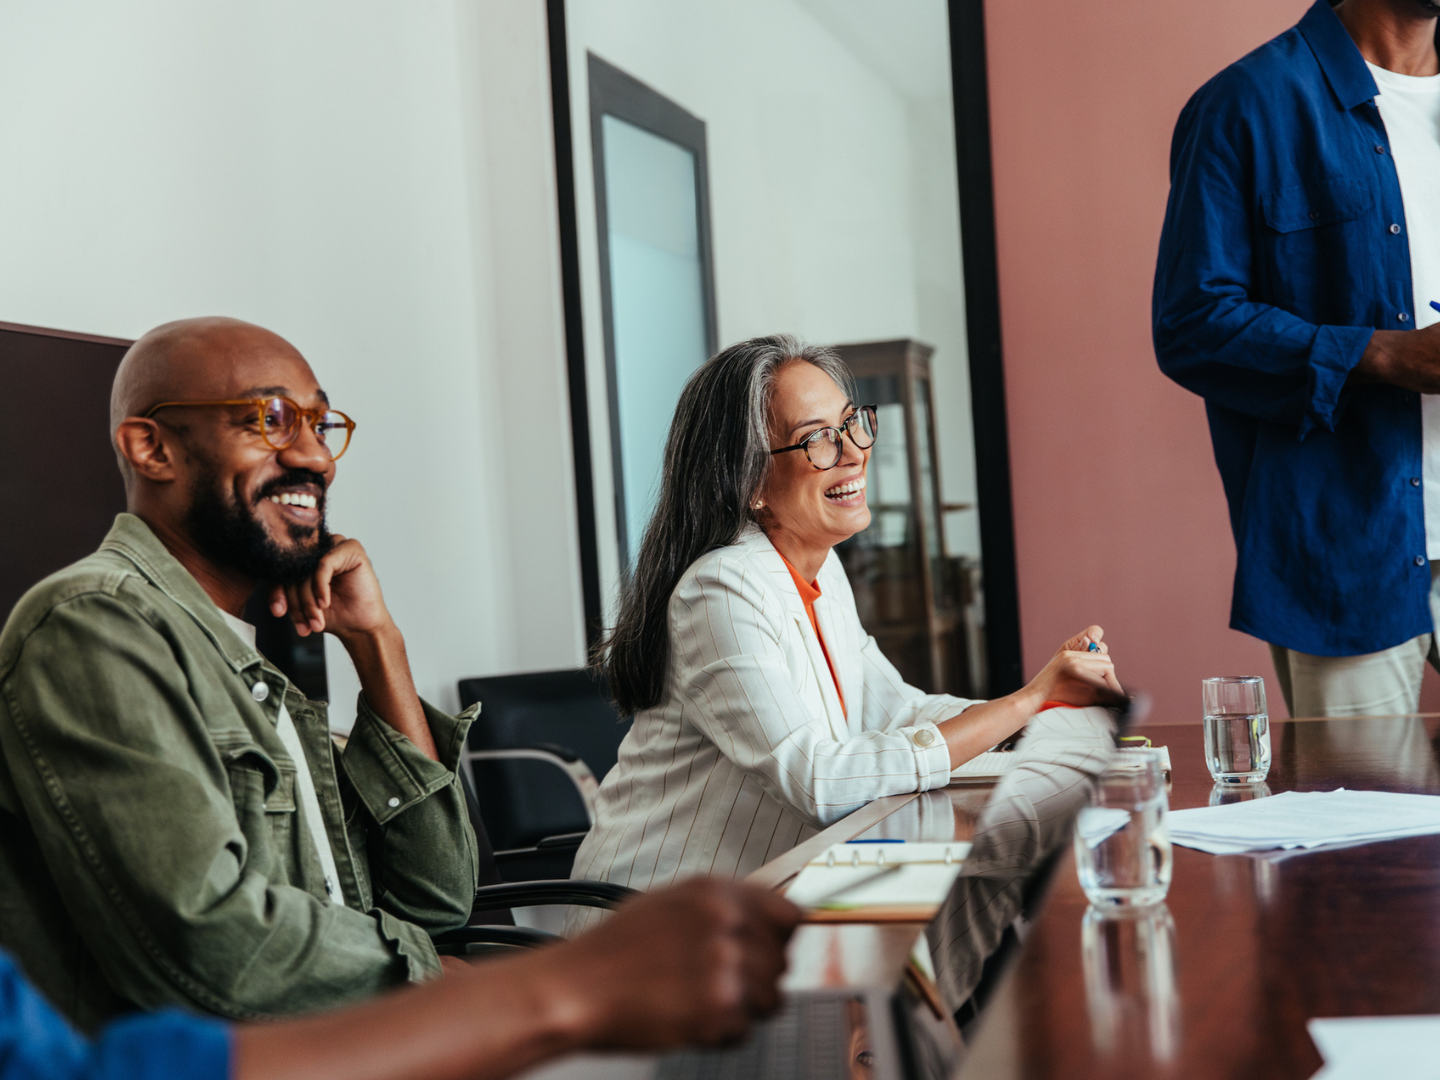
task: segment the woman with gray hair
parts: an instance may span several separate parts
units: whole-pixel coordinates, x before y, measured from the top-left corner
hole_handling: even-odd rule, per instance
[[[667,441],[660,496],[622,600],[619,621],[600,649],[599,659],[618,707],[635,718],[597,800],[596,823],[578,851],[573,874],[648,889],[700,872],[740,878],[851,811],[878,797],[943,787],[952,769],[1012,735],[1049,702],[1080,706],[1117,701],[1122,695],[1099,627],[1092,626],[1066,643],[1022,691],[984,703],[924,692],[906,684],[861,625],[846,575],[832,548],[869,525],[865,470],[878,432],[874,406],[856,405],[849,371],[835,353],[776,335],[735,344],[701,365],[684,387]]]

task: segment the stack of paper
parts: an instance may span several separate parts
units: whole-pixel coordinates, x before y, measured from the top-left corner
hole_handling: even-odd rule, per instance
[[[1020,755],[1013,751],[992,751],[980,753],[951,771],[952,780],[961,782],[994,781],[1007,772]],[[1167,746],[1152,747],[1161,754],[1162,770],[1168,779],[1171,771],[1170,759]],[[1118,751],[1122,755],[1134,752],[1141,748],[1123,747]]]
[[[1329,792],[1286,792],[1270,797],[1226,805],[1173,811],[1169,815],[1169,830],[1173,843],[1217,854],[1228,854],[1271,849],[1311,848],[1335,844],[1352,844],[1436,833],[1440,833],[1440,796],[1337,789]]]
[[[1436,1047],[1440,1045],[1440,1016],[1403,1016],[1399,1017],[1363,1017],[1310,1020],[1307,1027],[1326,1064],[1311,1080],[1371,1080],[1379,1075],[1392,1080],[1440,1080],[1440,1061],[1436,1057]]]

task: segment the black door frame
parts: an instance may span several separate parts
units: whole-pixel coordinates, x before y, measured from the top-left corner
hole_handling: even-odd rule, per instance
[[[619,393],[618,367],[615,340],[608,225],[608,191],[605,164],[603,118],[609,115],[685,148],[694,156],[698,251],[701,268],[706,357],[717,352],[717,326],[710,219],[705,123],[676,103],[593,53],[587,53],[591,143],[595,192],[600,288],[609,409],[611,454],[619,561],[622,568],[629,566],[641,538],[628,536]]]
[[[985,40],[984,0],[947,0],[948,8],[964,281],[985,604],[989,686],[991,695],[1003,695],[1024,685],[1023,675],[1000,310]],[[587,639],[593,646],[603,631],[583,330],[565,8],[565,0],[547,0],[566,344],[574,450],[583,596]]]

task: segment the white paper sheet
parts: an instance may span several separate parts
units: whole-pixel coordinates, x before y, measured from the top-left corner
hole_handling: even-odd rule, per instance
[[[1373,1080],[1376,1076],[1389,1080],[1440,1080],[1440,1016],[1401,1016],[1397,1017],[1364,1017],[1313,1019],[1308,1022],[1307,1028],[1326,1064],[1311,1080]]]
[[[1219,855],[1271,849],[1307,849],[1325,845],[1358,843],[1440,833],[1440,796],[1338,789],[1330,792],[1285,792],[1275,796],[1221,806],[1172,811],[1168,816],[1172,842]]]

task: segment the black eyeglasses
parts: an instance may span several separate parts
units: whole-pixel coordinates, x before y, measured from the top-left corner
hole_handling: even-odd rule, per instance
[[[816,469],[823,471],[837,467],[843,455],[843,438],[846,434],[858,449],[864,450],[873,446],[878,434],[877,406],[867,405],[859,408],[838,427],[829,426],[818,429],[796,444],[770,451],[771,456],[797,450],[803,450],[807,458]]]

